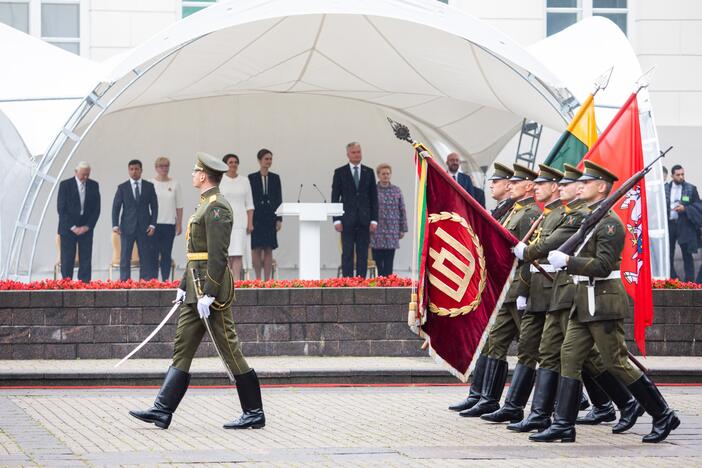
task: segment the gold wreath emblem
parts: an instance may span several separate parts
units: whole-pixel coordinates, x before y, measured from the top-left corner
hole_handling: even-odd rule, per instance
[[[443,316],[454,317],[467,314],[477,308],[480,303],[480,299],[486,284],[486,262],[482,246],[477,236],[465,219],[455,212],[447,212],[443,212],[430,214],[428,217],[428,223],[434,223],[440,221],[446,221],[457,222],[467,230],[476,249],[480,274],[480,278],[477,295],[474,300],[467,305],[457,308],[446,308],[440,307],[433,303],[429,302],[429,310],[433,313]]]

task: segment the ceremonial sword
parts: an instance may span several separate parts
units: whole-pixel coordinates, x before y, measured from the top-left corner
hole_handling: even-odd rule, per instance
[[[209,336],[218,355],[224,365],[227,374],[231,382],[235,383],[234,375],[226,361],[218,345],[211,328],[209,317],[202,317]],[[195,268],[191,268],[190,270],[198,298],[203,297],[201,286],[201,279],[199,273]]]
[[[178,308],[183,302],[182,298],[181,300],[174,301],[174,305],[154,330],[136,347],[127,355],[123,359],[117,363],[114,367],[118,367],[136,353],[154,337],[171,317]]]

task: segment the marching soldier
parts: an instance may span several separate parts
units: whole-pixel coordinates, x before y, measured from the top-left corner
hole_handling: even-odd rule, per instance
[[[488,179],[492,198],[498,202],[496,208],[492,210],[492,216],[501,223],[507,217],[514,202],[510,197],[509,191],[511,184],[510,180],[514,173],[512,169],[500,163],[494,163],[494,174]],[[488,350],[489,350],[489,337],[485,343],[481,352],[476,361],[471,380],[471,384],[468,396],[459,402],[449,406],[450,410],[461,412],[471,408],[480,400],[483,379]]]
[[[498,313],[489,334],[489,345],[482,384],[480,400],[472,407],[458,414],[465,417],[476,417],[497,411],[507,375],[508,365],[506,359],[508,348],[512,341],[518,336],[520,324],[526,304],[525,297],[527,293],[528,284],[523,282],[519,275],[515,275],[510,288]],[[518,164],[513,164],[514,174],[511,178],[510,197],[516,201],[502,223],[516,238],[521,239],[527,235],[532,225],[540,215],[540,210],[533,197],[534,184],[537,174],[528,168]],[[522,268],[522,262],[517,268]]]
[[[187,255],[188,261],[185,273],[177,291],[176,301],[183,301],[180,309],[174,346],[173,360],[152,408],[145,411],[130,411],[130,415],[164,429],[169,427],[173,414],[187,390],[190,379],[189,369],[196,351],[204,335],[207,331],[230,376],[234,378],[243,413],[238,419],[224,425],[226,429],[260,428],[265,426],[265,422],[259,382],[255,371],[249,367],[243,355],[234,326],[231,310],[234,294],[232,276],[227,266],[227,254],[232,226],[232,211],[229,204],[219,191],[219,184],[228,167],[221,160],[205,153],[197,153],[195,166],[192,174],[193,184],[200,192],[200,202],[194,215],[190,218],[186,233]]]
[[[643,437],[643,442],[661,442],[681,423],[652,381],[629,363],[622,320],[628,311],[628,298],[621,282],[619,268],[625,237],[624,225],[611,210],[598,224],[577,255],[569,256],[557,250],[549,252],[548,261],[555,268],[566,268],[577,284],[573,314],[570,319],[561,349],[561,371],[554,422],[546,430],[531,436],[530,440],[544,442],[559,440],[563,442],[574,442],[582,370],[594,344],[599,350],[605,369],[626,385],[635,398],[653,418],[652,432]],[[617,177],[602,167],[589,161],[585,161],[585,172],[579,180],[584,182],[581,197],[593,210],[608,195]]]
[[[526,301],[527,306],[521,318],[518,343],[518,360],[503,407],[494,412],[482,415],[481,419],[492,422],[519,422],[524,418],[523,410],[531,393],[536,373],[536,367],[539,356],[539,347],[549,301],[549,293],[553,282],[541,273],[532,264],[518,271],[522,282],[529,284],[528,297],[521,296],[519,301]],[[548,166],[541,164],[538,176],[534,181],[535,189],[535,200],[544,205],[543,218],[539,226],[529,240],[529,247],[521,241],[514,249],[515,254],[520,260],[524,258],[526,265],[538,259],[546,272],[554,272],[553,267],[545,263],[545,257],[553,247],[549,247],[552,241],[551,235],[564,220],[564,207],[559,198],[558,183],[563,176],[561,172]],[[527,259],[524,254],[525,250],[530,251]]]

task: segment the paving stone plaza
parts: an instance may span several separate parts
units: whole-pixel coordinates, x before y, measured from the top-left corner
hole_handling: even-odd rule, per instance
[[[510,433],[502,426],[460,417],[446,409],[446,405],[462,396],[465,387],[448,386],[318,387],[267,387],[263,389],[268,426],[261,430],[225,431],[220,425],[239,414],[239,406],[234,390],[225,388],[194,388],[188,392],[169,429],[165,431],[139,422],[126,414],[129,409],[144,408],[152,403],[156,389],[0,389],[0,466],[113,466],[148,465],[181,466],[195,464],[209,466],[410,466],[613,466],[624,467],[661,466],[690,467],[702,465],[702,388],[694,386],[664,386],[662,391],[679,413],[683,424],[665,442],[654,445],[643,445],[639,439],[650,430],[650,417],[644,416],[628,434],[612,435],[610,425],[577,428],[577,441],[573,444],[537,444],[529,442],[526,435]]]

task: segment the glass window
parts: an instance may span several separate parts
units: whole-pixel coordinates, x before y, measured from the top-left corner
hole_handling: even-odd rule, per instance
[[[593,8],[627,8],[627,0],[593,0]]]
[[[183,0],[182,3],[182,17],[184,18],[203,9],[216,3],[217,0]]]
[[[577,8],[578,0],[547,0],[547,8]]]
[[[58,4],[42,3],[41,17],[42,37],[64,38],[78,38],[80,35],[80,13],[78,4]]]
[[[619,27],[626,36],[627,34],[627,13],[599,13],[595,12],[592,16],[601,16],[609,19],[619,26]]]
[[[77,55],[81,54],[80,53],[80,46],[79,42],[48,42],[51,44],[55,46]]]
[[[28,3],[16,3],[0,2],[0,22],[8,25],[25,33],[29,33],[29,7]]]
[[[546,19],[547,21],[547,36],[553,35],[574,24],[578,21],[578,13],[559,13],[549,12]]]

